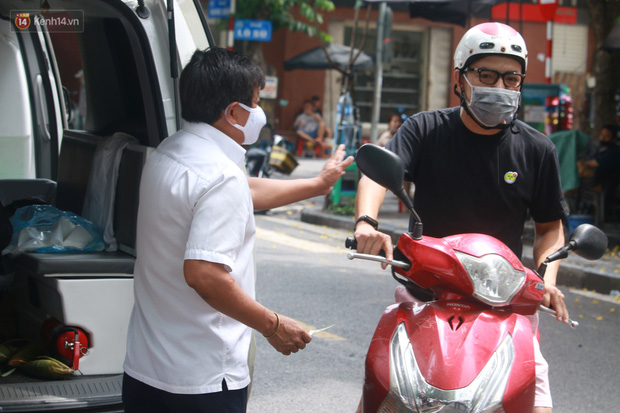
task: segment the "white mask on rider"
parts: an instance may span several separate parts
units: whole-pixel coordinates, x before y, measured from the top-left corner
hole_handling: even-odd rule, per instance
[[[466,76],[464,76],[471,89],[471,99],[467,104],[471,112],[477,119],[482,124],[490,128],[493,128],[511,120],[518,109],[520,100],[520,92],[501,88],[476,86],[472,86]]]
[[[227,120],[232,126],[242,131],[244,135],[243,145],[252,145],[257,141],[261,130],[266,123],[266,116],[263,110],[260,106],[253,108],[247,106],[240,102],[238,102],[239,106],[249,112],[249,116],[246,122],[245,126],[231,123],[227,118]],[[228,111],[230,105],[228,105],[225,111],[225,115]]]

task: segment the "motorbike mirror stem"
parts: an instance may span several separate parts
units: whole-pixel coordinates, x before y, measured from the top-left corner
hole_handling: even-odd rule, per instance
[[[403,185],[396,191],[392,191],[399,199],[413,216],[415,221],[411,235],[414,240],[418,240],[422,239],[423,233],[423,225],[419,216],[415,210],[412,202],[410,198],[407,194]]]
[[[574,240],[570,240],[567,244],[556,251],[547,257],[541,264],[537,270],[538,275],[543,279],[547,268],[548,263],[559,260],[559,259],[563,259],[568,257],[569,251],[575,250],[577,248],[577,244]]]
[[[568,256],[569,251],[575,250],[577,248],[577,244],[574,240],[570,240],[566,245],[550,255],[545,259],[545,262],[548,263],[561,259],[567,258]]]
[[[537,275],[543,280],[546,272],[548,262],[546,260],[542,262],[536,271]]]

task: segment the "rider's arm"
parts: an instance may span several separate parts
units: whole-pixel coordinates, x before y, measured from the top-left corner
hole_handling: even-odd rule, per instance
[[[533,250],[533,255],[534,261],[537,267],[551,254],[564,245],[564,232],[561,220],[544,223],[535,223],[535,236]],[[567,323],[569,316],[562,292],[556,286],[556,280],[559,267],[560,261],[549,263],[545,273],[545,297],[542,304],[547,306],[551,305],[556,311],[558,320]]]
[[[363,175],[358,184],[357,193],[355,203],[355,219],[365,215],[377,220],[378,214],[385,197],[386,189]],[[377,255],[382,248],[385,251],[387,260],[392,260],[393,256],[392,251],[392,242],[390,236],[374,229],[372,225],[364,221],[361,221],[356,224],[355,233],[354,235],[357,241],[357,251],[361,253]]]

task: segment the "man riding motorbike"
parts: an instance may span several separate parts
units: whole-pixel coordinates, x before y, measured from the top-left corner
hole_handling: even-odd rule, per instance
[[[529,215],[535,222],[534,259],[536,267],[550,254],[564,244],[562,221],[569,213],[561,188],[556,149],[548,138],[517,119],[521,90],[527,67],[527,48],[521,35],[509,26],[499,23],[483,23],[468,30],[459,43],[454,54],[454,91],[461,100],[460,107],[418,113],[407,120],[386,147],[400,156],[405,163],[405,180],[415,183],[414,205],[424,223],[424,235],[440,237],[461,233],[481,233],[490,235],[502,241],[521,257],[523,227]],[[385,195],[385,188],[362,176],[357,191],[355,235],[358,253],[377,254],[383,249],[388,260],[393,260],[392,243],[389,236],[378,231],[378,214]],[[542,304],[555,308],[558,321],[569,322],[563,293],[555,287],[558,262],[549,265],[545,277],[545,298]],[[549,389],[547,364],[540,353],[536,342],[536,413],[551,412],[552,405]],[[531,316],[532,329],[537,329],[538,317]],[[400,289],[396,296],[404,299]]]

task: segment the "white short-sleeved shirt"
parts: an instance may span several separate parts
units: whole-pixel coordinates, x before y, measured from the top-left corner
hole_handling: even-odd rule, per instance
[[[250,383],[247,362],[251,333],[248,327],[210,307],[185,281],[183,271],[184,259],[198,259],[223,264],[243,290],[251,297],[255,297],[253,253],[255,230],[252,201],[245,173],[239,166],[244,158],[245,150],[226,135],[209,125],[189,123],[180,131],[163,141],[149,158],[142,174],[137,229],[137,254],[134,283],[135,302],[128,330],[127,351],[124,368],[128,375],[153,387],[177,394],[201,394],[221,391],[223,378],[230,390],[243,388]]]

